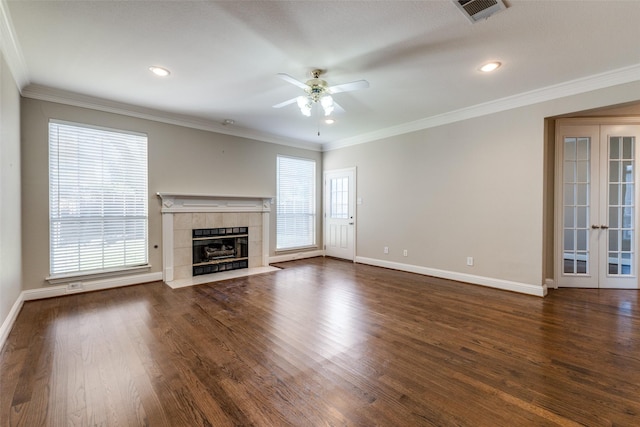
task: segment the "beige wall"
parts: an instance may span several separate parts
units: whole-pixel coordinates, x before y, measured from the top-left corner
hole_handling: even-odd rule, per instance
[[[20,182],[20,100],[18,88],[5,61],[4,57],[0,52],[0,325],[5,325],[12,307],[18,300],[21,290],[21,278],[20,196],[21,187]]]
[[[156,192],[192,193],[222,195],[276,196],[276,155],[281,154],[309,158],[317,160],[318,186],[321,181],[322,160],[320,152],[267,143],[88,109],[31,99],[22,98],[22,102],[23,214],[24,289],[38,288],[46,285],[45,278],[49,273],[48,234],[48,153],[47,128],[49,119],[58,119],[146,133],[148,138],[149,182],[149,227],[150,261],[153,273],[162,271],[162,243],[160,202]],[[275,255],[275,205],[272,209],[270,232],[270,255]],[[318,215],[317,246],[321,247],[321,219]],[[318,194],[317,206],[321,206],[321,194]]]
[[[351,147],[320,153],[59,104],[29,99],[22,99],[23,237],[24,279],[23,290],[45,286],[48,273],[48,245],[47,122],[52,118],[144,132],[149,135],[150,260],[154,271],[161,271],[161,239],[160,204],[155,192],[182,192],[216,194],[275,195],[275,160],[277,153],[316,159],[320,170],[357,166],[358,176],[358,197],[363,198],[357,214],[357,256],[539,286],[550,276],[549,255],[553,250],[550,229],[549,164],[552,160],[545,142],[550,132],[545,127],[545,118],[637,100],[640,81],[525,107],[518,108]],[[275,254],[275,215],[271,215],[270,256]],[[475,257],[474,267],[465,266],[467,256]],[[319,215],[317,242],[322,244]],[[388,255],[383,254],[383,246],[391,247]],[[321,193],[317,191],[319,211]],[[401,256],[405,248],[410,256]],[[322,180],[318,173],[318,189]]]
[[[356,166],[357,170],[357,196],[363,200],[357,208],[357,256],[464,274],[541,286],[551,272],[545,261],[549,252],[553,253],[553,243],[544,232],[554,225],[549,222],[548,190],[553,188],[548,175],[550,158],[546,143],[545,117],[638,100],[640,81],[610,88],[501,112],[360,145],[329,151],[324,156],[325,170]],[[465,262],[468,256],[474,257],[475,266],[469,268]],[[383,253],[383,246],[391,248],[388,255]],[[401,256],[404,249],[408,249],[409,257]]]
[[[541,275],[539,261],[541,250],[542,221],[540,212],[530,206],[539,205],[542,198],[542,145],[529,142],[543,139],[542,129],[536,129],[535,120],[523,108],[496,115],[488,116],[325,153],[325,169],[357,166],[358,197],[363,198],[357,213],[357,240],[358,256],[528,283],[540,283]],[[474,257],[474,267],[466,267],[467,256]],[[383,254],[383,246],[391,248],[388,255]],[[409,257],[401,256],[404,249],[408,250]]]

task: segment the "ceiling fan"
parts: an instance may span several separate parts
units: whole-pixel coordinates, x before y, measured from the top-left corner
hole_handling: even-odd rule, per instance
[[[313,78],[305,82],[300,81],[285,73],[277,73],[280,78],[304,90],[306,95],[293,98],[273,106],[273,108],[281,108],[296,102],[303,115],[309,117],[314,104],[319,103],[324,111],[324,115],[328,116],[334,111],[345,111],[342,107],[334,101],[331,95],[343,92],[353,91],[368,88],[370,84],[365,80],[359,80],[347,83],[331,86],[324,80],[320,78],[324,71],[319,69],[314,69],[311,74]]]

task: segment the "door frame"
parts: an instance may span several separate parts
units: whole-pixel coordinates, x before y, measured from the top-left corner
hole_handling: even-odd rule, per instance
[[[356,201],[357,185],[357,168],[355,166],[351,167],[328,170],[323,171],[323,251],[323,255],[326,256],[326,248],[328,228],[327,223],[327,210],[329,204],[327,198],[328,185],[327,184],[327,177],[329,174],[352,173],[353,179],[353,192],[350,191],[349,198],[350,211],[353,211],[353,243],[350,258],[345,258],[355,263],[357,251],[357,205]]]
[[[559,287],[563,272],[562,253],[563,207],[562,187],[563,181],[562,177],[563,169],[562,143],[559,129],[564,126],[598,126],[598,142],[602,145],[603,127],[608,126],[617,126],[640,125],[640,117],[585,117],[583,118],[574,118],[556,119],[555,124],[555,132],[554,136],[555,146],[554,159],[555,163],[554,178],[554,225],[553,229],[554,251],[553,265],[555,288]],[[640,156],[636,156],[635,194],[636,218],[635,258],[636,268],[635,283],[640,276],[640,219],[639,211],[640,191],[640,174],[638,170],[640,163]],[[601,277],[603,273],[599,271],[598,276],[594,278],[596,287],[604,289],[613,287],[602,285]],[[623,285],[614,287],[618,289],[638,289],[638,285],[631,287]],[[636,153],[640,153],[640,139],[636,138]],[[587,287],[584,285],[562,284],[562,287]],[[600,254],[597,254],[597,261],[600,262]],[[604,144],[609,144],[607,139]]]

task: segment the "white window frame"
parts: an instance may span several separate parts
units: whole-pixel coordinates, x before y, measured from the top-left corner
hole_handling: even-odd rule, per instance
[[[58,120],[49,120],[49,222],[50,276],[47,280],[112,273],[148,267],[149,250],[148,245],[148,140],[146,134],[94,126]]]
[[[317,213],[316,209],[317,171],[316,161],[312,159],[278,155],[277,159],[276,234],[276,251],[284,251],[308,248],[317,248]],[[295,167],[304,168],[296,173]]]

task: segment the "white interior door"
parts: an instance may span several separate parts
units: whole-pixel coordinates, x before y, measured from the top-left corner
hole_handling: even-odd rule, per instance
[[[355,204],[356,172],[355,168],[337,170],[324,172],[324,208],[324,231],[325,255],[350,260],[355,259]]]
[[[613,288],[638,288],[637,272],[638,258],[638,218],[636,207],[638,196],[638,177],[635,171],[639,151],[637,142],[640,137],[640,125],[580,125],[562,124],[556,130],[556,157],[558,161],[556,187],[556,281],[560,287]]]
[[[600,126],[600,156],[601,160],[600,187],[600,215],[601,223],[599,231],[600,237],[600,263],[599,288],[639,288],[637,270],[638,262],[638,214],[636,206],[639,194],[639,180],[636,171],[636,166],[639,150],[637,144],[640,139],[640,126]]]

